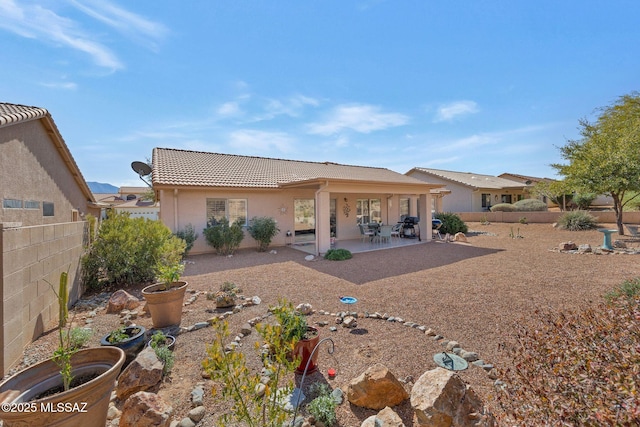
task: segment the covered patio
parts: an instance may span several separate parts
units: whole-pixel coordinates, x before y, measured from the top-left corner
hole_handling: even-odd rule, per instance
[[[419,239],[415,238],[401,238],[395,237],[387,241],[380,241],[367,239],[363,241],[362,239],[349,239],[336,241],[333,247],[335,249],[344,249],[348,250],[352,253],[361,253],[395,248],[428,243],[427,242],[426,238]],[[315,242],[305,242],[303,243],[297,243],[292,245],[293,248],[307,253],[315,255]]]

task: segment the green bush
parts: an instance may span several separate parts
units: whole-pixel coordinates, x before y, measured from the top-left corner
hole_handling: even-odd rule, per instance
[[[250,235],[258,244],[258,251],[262,252],[266,251],[273,237],[280,231],[274,218],[268,217],[253,217],[250,221],[247,229]]]
[[[505,412],[500,424],[529,426],[550,425],[598,426],[605,425],[637,425],[640,418],[640,390],[637,386],[637,380],[640,374],[640,296],[629,299],[625,296],[582,309],[563,311],[549,310],[539,311],[515,325],[517,333],[515,340],[505,345],[513,364],[507,369],[498,368],[498,375],[505,385],[496,398]]]
[[[433,217],[442,221],[442,225],[439,230],[442,235],[447,233],[452,235],[459,232],[466,233],[468,232],[468,228],[466,224],[461,220],[459,216],[453,213],[436,213]]]
[[[548,209],[547,204],[537,199],[523,199],[513,204],[516,211],[547,211]]]
[[[571,211],[563,214],[558,220],[558,224],[560,228],[572,231],[578,231],[592,229],[597,227],[597,218],[593,217],[592,215],[585,211]]]
[[[186,228],[176,231],[175,235],[185,241],[186,246],[184,256],[187,256],[189,252],[193,247],[194,243],[197,239],[198,235],[195,231],[193,225],[189,223],[184,227]]]
[[[330,249],[325,253],[324,258],[328,260],[333,260],[338,261],[350,259],[352,258],[352,254],[349,250],[343,249]]]
[[[185,245],[184,241],[174,236],[169,228],[159,221],[142,218],[130,218],[128,213],[118,213],[110,212],[107,218],[99,226],[97,238],[82,259],[82,271],[81,275],[84,285],[91,289],[99,289],[113,285],[121,287],[150,282],[156,278],[156,265],[161,264],[179,264],[185,250]]]
[[[583,194],[577,194],[573,195],[572,199],[572,203],[576,206],[578,210],[588,210],[592,203],[597,197],[595,193],[585,193]]]
[[[640,277],[632,280],[628,280],[624,282],[617,288],[605,294],[605,299],[610,302],[615,299],[624,296],[630,299],[635,297],[640,294]]]
[[[203,231],[203,233],[208,244],[214,248],[217,254],[222,255],[231,255],[238,249],[244,237],[244,233],[242,229],[241,221],[239,219],[230,225],[228,219],[224,218],[218,222],[214,219],[211,220]]]
[[[495,205],[494,205],[490,208],[491,212],[512,212],[516,211],[516,207],[512,204],[506,203],[500,203]]]
[[[336,414],[335,412],[337,404],[331,393],[330,388],[326,385],[321,383],[316,387],[317,382],[311,386],[317,391],[318,395],[306,407],[307,411],[318,421],[322,423],[326,426],[332,426],[336,421]]]
[[[170,373],[174,365],[175,361],[175,356],[169,348],[165,346],[156,346],[154,349],[155,353],[158,358],[163,364],[163,377]]]

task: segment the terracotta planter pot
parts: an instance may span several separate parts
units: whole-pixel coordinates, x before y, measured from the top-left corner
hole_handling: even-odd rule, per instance
[[[129,326],[125,328],[125,333],[130,336],[130,338],[122,341],[113,343],[109,342],[110,333],[106,335],[101,339],[100,344],[103,346],[113,346],[122,349],[126,355],[126,360],[125,365],[127,365],[135,358],[137,354],[144,346],[146,329],[142,326]],[[136,329],[139,332],[134,333]]]
[[[301,362],[294,372],[297,374],[303,374],[313,350],[319,341],[319,330],[308,325],[307,330],[311,331],[315,331],[315,336],[307,340],[304,339],[297,342],[293,352],[294,357],[301,357]],[[317,366],[318,352],[316,351],[310,361],[308,367],[307,374],[311,374],[317,370]]]
[[[74,388],[35,400],[31,400],[36,396],[62,385],[62,379],[59,366],[51,359],[38,363],[19,372],[0,383],[0,402],[3,406],[0,417],[6,427],[104,427],[106,423],[107,413],[111,395],[117,377],[125,360],[125,352],[115,347],[97,347],[79,351],[72,356],[73,375],[77,378],[84,376],[98,375],[98,376]],[[10,411],[4,404],[9,404]]]
[[[162,285],[156,284],[143,288],[142,294],[146,301],[152,318],[153,327],[158,329],[170,326],[175,326],[181,324],[182,311],[184,296],[188,282],[174,282],[168,290],[161,290]]]

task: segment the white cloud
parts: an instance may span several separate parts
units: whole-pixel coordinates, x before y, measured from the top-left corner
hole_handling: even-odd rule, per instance
[[[319,106],[319,101],[313,98],[302,95],[295,95],[282,99],[268,99],[263,112],[255,116],[252,121],[261,121],[270,120],[278,116],[299,117],[307,106]]]
[[[338,133],[345,130],[353,130],[360,133],[371,133],[371,132],[404,125],[409,122],[409,117],[405,115],[397,113],[382,113],[380,107],[370,105],[356,104],[354,105],[344,105],[338,106],[330,113],[328,118],[322,122],[313,123],[308,126],[308,130],[310,134],[330,135]]]
[[[460,116],[465,115],[477,113],[478,111],[477,103],[473,101],[464,100],[462,101],[458,101],[443,105],[438,108],[436,116],[433,122],[451,121]]]
[[[276,132],[249,130],[244,129],[232,132],[229,138],[229,144],[234,150],[246,153],[267,152],[274,149],[281,152],[286,152],[291,150],[293,146],[293,139],[285,133],[281,132]]]
[[[219,116],[226,117],[230,117],[237,116],[242,113],[240,109],[239,103],[234,101],[230,101],[222,104],[216,111]]]
[[[77,88],[77,84],[73,82],[67,82],[51,83],[43,82],[39,85],[49,88],[53,89],[72,90],[76,90]]]

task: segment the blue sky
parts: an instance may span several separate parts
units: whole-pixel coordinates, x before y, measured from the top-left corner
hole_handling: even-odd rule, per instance
[[[86,180],[122,185],[143,185],[130,167],[131,161],[150,159],[153,147],[161,147],[384,167],[403,173],[416,166],[496,175],[505,172],[554,177],[550,164],[561,161],[557,147],[578,136],[578,119],[595,117],[596,108],[612,104],[619,96],[639,89],[640,1],[618,1],[504,1],[300,0],[224,1],[0,0],[0,100],[49,109]]]

